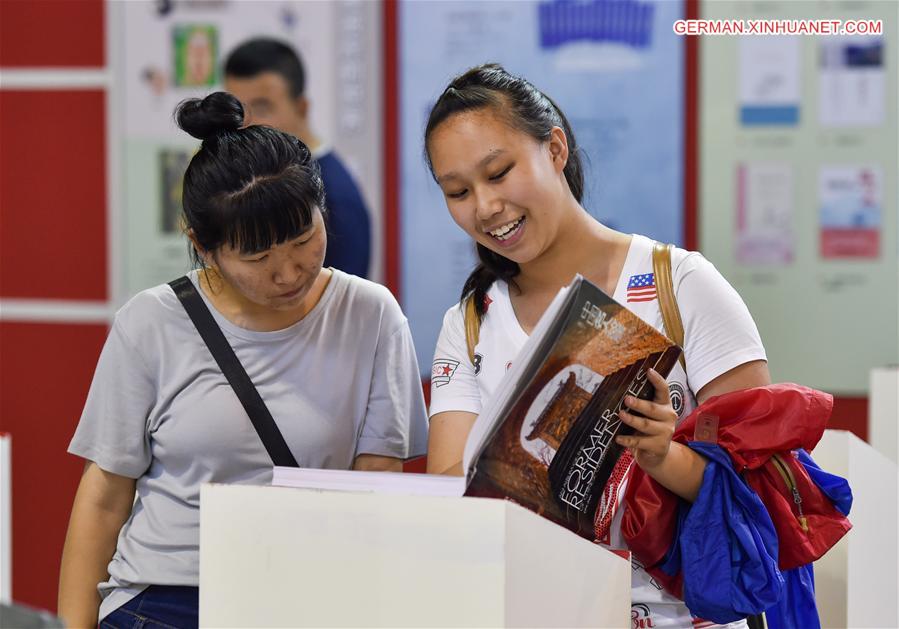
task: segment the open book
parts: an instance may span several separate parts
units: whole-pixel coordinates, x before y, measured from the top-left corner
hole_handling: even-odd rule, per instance
[[[494,394],[477,419],[466,442],[463,460],[464,478],[403,474],[304,469],[275,467],[272,484],[319,489],[508,498],[592,540],[593,517],[605,485],[622,450],[613,437],[632,431],[617,418],[625,395],[629,393],[641,399],[653,399],[654,391],[645,374],[650,366],[666,378],[682,351],[670,340],[579,275],[551,303]]]

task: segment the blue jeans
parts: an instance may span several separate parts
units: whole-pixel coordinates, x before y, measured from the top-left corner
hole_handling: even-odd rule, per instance
[[[187,586],[163,586],[151,585],[138,595],[105,617],[99,624],[99,629],[185,629],[198,627],[198,588]]]

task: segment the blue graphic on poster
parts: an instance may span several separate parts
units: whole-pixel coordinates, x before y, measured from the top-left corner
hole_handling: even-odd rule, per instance
[[[401,200],[401,298],[413,332],[422,374],[427,375],[445,310],[458,300],[461,287],[476,262],[474,244],[451,220],[441,193],[431,177],[423,157],[423,132],[430,107],[453,76],[481,62],[499,62],[514,74],[521,74],[553,98],[567,115],[582,151],[586,179],[585,208],[603,223],[626,232],[641,233],[660,240],[682,244],[683,181],[683,39],[673,33],[672,23],[683,18],[683,2],[642,0],[474,1],[465,0],[435,1],[408,0],[399,4]]]
[[[745,127],[796,127],[801,118],[801,39],[797,36],[774,36],[754,37],[748,36],[739,39],[739,122]]]

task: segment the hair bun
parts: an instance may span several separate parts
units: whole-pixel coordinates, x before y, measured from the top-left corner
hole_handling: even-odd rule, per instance
[[[178,126],[192,136],[201,140],[205,140],[223,133],[237,130],[243,126],[244,118],[244,110],[239,100],[232,95],[225,92],[215,92],[202,99],[194,98],[182,101],[176,108],[175,117]]]

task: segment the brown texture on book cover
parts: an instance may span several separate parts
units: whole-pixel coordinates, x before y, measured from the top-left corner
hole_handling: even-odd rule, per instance
[[[559,348],[561,352],[569,355],[572,363],[582,364],[605,377],[651,353],[662,352],[670,346],[671,342],[661,336],[659,332],[651,328],[638,317],[626,309],[619,308],[610,318],[605,331],[598,333],[587,326],[578,326],[570,336],[566,335],[564,346]],[[616,339],[614,333],[622,329],[620,337]],[[626,343],[619,342],[621,338],[628,338]]]
[[[577,417],[590,401],[590,393],[578,386],[576,382],[576,376],[574,372],[569,372],[568,378],[561,384],[550,402],[542,412],[526,439],[531,440],[541,439],[555,450],[558,450],[571,425],[571,417]]]

